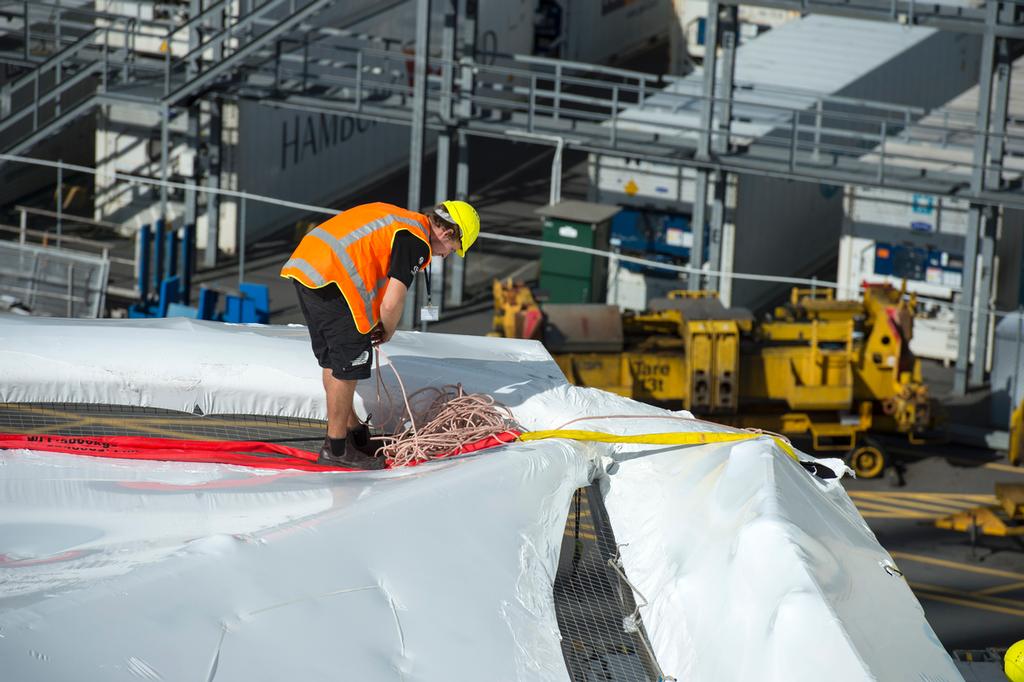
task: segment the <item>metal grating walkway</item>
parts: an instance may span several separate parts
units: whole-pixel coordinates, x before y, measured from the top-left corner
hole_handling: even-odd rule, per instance
[[[626,623],[637,609],[632,590],[610,563],[617,561],[618,549],[597,485],[577,491],[570,506],[554,588],[555,609],[562,638],[562,650],[571,679],[575,682],[626,682],[664,680],[650,651],[643,625],[636,619],[636,627],[627,632]]]
[[[165,438],[204,440],[259,441],[275,443],[316,452],[324,440],[325,426],[323,421],[281,417],[249,415],[199,415],[164,409],[109,405],[50,403],[0,403],[0,432],[10,433],[88,436],[144,436]]]

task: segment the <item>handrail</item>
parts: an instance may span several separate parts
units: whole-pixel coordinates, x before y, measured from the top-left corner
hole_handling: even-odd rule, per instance
[[[19,204],[14,207],[15,211],[46,217],[59,218],[63,220],[98,227],[104,227],[116,230],[122,228],[119,224],[67,213],[59,213],[45,209],[34,207],[25,206]]]

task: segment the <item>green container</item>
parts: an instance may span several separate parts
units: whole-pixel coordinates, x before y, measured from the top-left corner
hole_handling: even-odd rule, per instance
[[[607,257],[546,247],[542,249],[539,288],[546,293],[551,303],[605,303],[607,269]],[[618,206],[577,201],[565,201],[541,208],[535,212],[543,218],[542,238],[544,242],[570,245],[605,251],[609,250],[608,237],[612,217],[620,211]]]

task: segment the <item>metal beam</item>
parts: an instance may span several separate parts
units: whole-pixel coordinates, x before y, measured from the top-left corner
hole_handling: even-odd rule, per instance
[[[207,139],[207,154],[206,183],[208,188],[215,190],[219,189],[221,168],[222,119],[221,101],[215,96],[209,99],[209,119]],[[219,246],[219,227],[220,209],[219,194],[215,192],[207,193],[206,210],[206,246],[203,256],[203,263],[205,267],[212,268],[216,266]]]
[[[961,308],[958,314],[958,348],[953,387],[953,394],[964,395],[969,388],[969,367],[973,350],[974,361],[984,365],[984,349],[975,345],[976,335],[972,333],[972,311],[977,303],[987,308],[985,300],[976,300],[977,259],[979,251],[979,241],[986,217],[983,205],[972,203],[969,209],[967,230],[965,236],[964,268],[963,273]],[[980,60],[979,89],[977,120],[971,182],[971,191],[980,192],[984,187],[988,150],[992,84],[995,55],[995,34],[991,31],[983,36]],[[994,27],[1002,4],[990,1],[986,8],[986,23]],[[984,310],[977,309],[978,318],[985,318]]]
[[[1000,188],[1002,184],[1002,168],[1005,148],[1012,61],[1007,40],[999,39],[996,45],[996,64],[994,70],[995,83],[990,124],[990,155],[984,171],[983,188]],[[984,311],[994,305],[995,258],[996,244],[999,238],[1002,213],[997,207],[986,207],[981,238],[981,271],[979,279],[978,299]],[[975,359],[971,372],[971,381],[977,384],[984,384],[988,368],[988,351],[995,320],[989,315],[980,313],[976,316],[974,329],[975,347]]]
[[[453,116],[454,64],[457,20],[456,0],[444,0],[444,24],[442,34],[442,54],[441,89],[438,112],[442,123],[451,124]],[[438,136],[436,160],[435,189],[435,204],[449,199],[449,186],[451,141],[453,126],[447,125]],[[430,296],[432,303],[440,308],[444,308],[446,261],[435,259],[430,264],[431,286]],[[421,329],[426,331],[427,323],[421,320]],[[448,261],[455,262],[456,256]]]
[[[939,3],[923,3],[918,0],[861,0],[840,2],[816,0],[719,0],[720,4],[736,6],[747,5],[780,9],[807,14],[817,14],[923,26],[955,32],[981,34],[990,33],[996,37],[1014,39],[1024,39],[1024,26],[1014,22],[1000,23],[988,27],[984,9],[959,5],[946,5]]]
[[[411,108],[411,126],[407,207],[415,212],[421,209],[421,192],[426,110],[426,81],[429,46],[429,26],[431,6],[431,0],[417,0],[413,89]],[[413,295],[407,295],[401,321],[401,328],[410,329],[415,325],[420,298],[418,277],[414,282]]]
[[[702,160],[710,160],[710,153],[714,112],[717,51],[720,19],[720,9],[718,0],[710,0],[708,4],[705,27],[705,53],[703,69],[702,99],[700,105],[700,119],[695,158]],[[697,168],[691,225],[693,239],[690,255],[690,266],[699,270],[703,267],[704,236],[707,208],[707,193],[709,182],[709,171],[704,168]],[[699,290],[703,288],[702,275],[698,270],[689,274],[688,285],[689,290]]]
[[[466,201],[469,197],[469,141],[465,126],[472,115],[472,97],[475,86],[474,70],[472,65],[475,59],[477,32],[477,0],[458,0],[458,14],[461,20],[458,27],[459,85],[461,97],[454,113],[458,117],[457,128],[457,162],[455,184],[455,199]],[[464,259],[456,257],[449,265],[449,285],[446,292],[446,303],[450,306],[459,306],[463,304],[465,280],[465,266]]]
[[[721,42],[721,82],[717,88],[718,114],[715,124],[715,134],[711,141],[711,149],[717,154],[729,152],[732,113],[736,50],[738,42],[738,8],[726,7],[720,11],[723,16]],[[709,262],[711,271],[732,270],[732,262],[727,269],[723,261],[723,243],[732,238],[724,233],[727,229],[725,219],[728,177],[726,173],[718,171],[714,173],[709,228]],[[724,302],[731,300],[731,281],[719,281],[718,275],[708,275],[708,290],[719,291]]]
[[[164,104],[161,108],[160,113],[160,142],[161,146],[160,163],[160,178],[163,183],[160,187],[160,211],[159,216],[161,220],[167,221],[168,189],[166,184],[169,174],[169,118],[170,114],[168,105]]]

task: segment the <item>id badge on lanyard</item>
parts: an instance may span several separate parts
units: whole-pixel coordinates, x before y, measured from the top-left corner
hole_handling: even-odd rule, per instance
[[[426,283],[427,301],[426,305],[422,306],[420,312],[420,320],[423,322],[435,322],[439,320],[439,307],[431,304],[430,266],[424,269],[424,270],[425,279]]]

